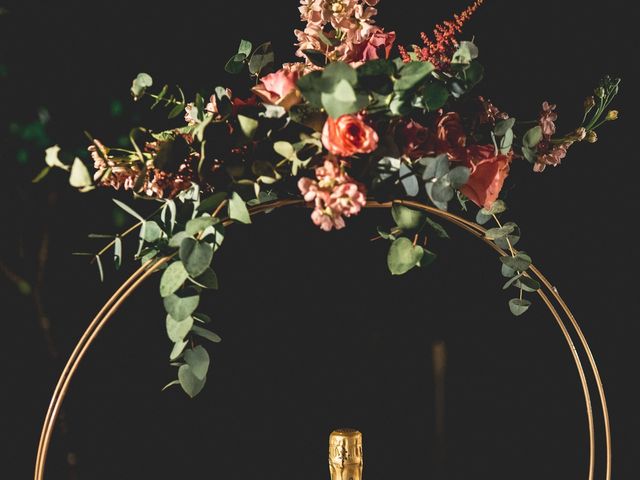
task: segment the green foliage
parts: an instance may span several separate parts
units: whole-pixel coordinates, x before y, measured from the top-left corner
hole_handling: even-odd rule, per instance
[[[205,242],[191,237],[187,237],[180,243],[179,255],[186,271],[191,278],[196,278],[203,274],[208,269],[213,257],[213,250],[212,246]]]
[[[401,275],[407,272],[417,266],[420,266],[420,263],[426,251],[422,247],[415,245],[407,238],[401,237],[393,241],[388,254],[387,261],[390,272],[394,275]]]
[[[175,293],[163,298],[163,302],[166,310],[172,318],[178,321],[182,321],[188,317],[195,311],[198,306],[200,299],[199,295],[191,290],[180,294]]]
[[[143,96],[147,88],[152,86],[153,82],[152,78],[149,74],[145,73],[139,73],[133,81],[131,88],[131,93],[136,101]]]
[[[228,210],[229,218],[245,224],[250,224],[251,220],[250,215],[245,202],[242,198],[237,192],[233,192],[231,197],[228,202]]]
[[[410,233],[411,232],[419,232],[425,224],[427,216],[424,212],[410,208],[400,204],[394,204],[392,207],[392,215],[398,228],[404,232]]]

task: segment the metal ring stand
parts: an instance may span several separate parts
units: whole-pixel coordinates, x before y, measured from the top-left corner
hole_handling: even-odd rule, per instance
[[[606,399],[602,381],[593,355],[586,339],[576,319],[556,289],[538,269],[532,266],[530,270],[533,277],[541,282],[542,288],[536,292],[553,316],[564,337],[575,362],[584,395],[589,433],[589,451],[588,480],[594,480],[595,471],[596,445],[595,427],[590,388],[580,355],[586,355],[599,397],[604,428],[606,463],[605,480],[611,480],[611,460],[612,454],[610,424]],[[168,256],[146,262],[124,282],[98,313],[80,339],[70,357],[57,383],[46,415],[39,442],[35,467],[34,480],[43,480],[47,456],[56,420],[72,379],[86,353],[98,334],[127,298],[151,275],[172,258]],[[396,202],[424,211],[448,221],[468,232],[485,243],[501,256],[510,255],[485,237],[483,227],[455,215],[415,201],[402,200],[395,202],[367,202],[366,208],[389,208]],[[304,205],[304,200],[282,200],[253,207],[250,211],[251,215],[286,206]],[[577,349],[572,336],[576,336],[582,348],[581,352]],[[566,323],[551,299],[553,299],[568,321]],[[225,226],[234,222],[230,220],[224,220]],[[567,327],[567,323],[571,325],[573,335]]]

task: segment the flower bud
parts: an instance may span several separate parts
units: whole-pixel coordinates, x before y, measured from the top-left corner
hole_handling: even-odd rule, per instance
[[[584,127],[580,127],[575,131],[573,135],[575,139],[575,141],[578,141],[579,142],[585,139],[586,135],[586,130]]]
[[[590,143],[593,143],[597,142],[598,138],[596,132],[592,130],[586,134],[586,141]]]
[[[594,92],[597,97],[601,99],[604,98],[605,94],[605,91],[603,87],[597,87]]]
[[[595,100],[593,96],[590,96],[586,98],[584,102],[584,108],[585,112],[589,112],[595,105]]]
[[[607,113],[606,120],[608,121],[618,120],[619,113],[617,110],[611,110]]]

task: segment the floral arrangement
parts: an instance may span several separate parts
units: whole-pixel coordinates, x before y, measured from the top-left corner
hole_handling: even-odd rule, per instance
[[[475,204],[477,223],[495,222],[485,237],[513,254],[501,260],[506,289],[512,287],[519,293],[508,303],[513,315],[523,314],[531,304],[523,295],[541,287],[525,273],[531,264],[530,256],[513,248],[521,237],[517,224],[501,220],[507,204],[499,198],[513,161],[529,162],[534,173],[559,165],[573,144],[597,141],[596,130],[619,115],[608,107],[618,91],[619,79],[605,77],[585,102],[583,121],[563,135],[556,132],[557,106],[545,101],[533,120],[519,121],[474,91],[484,75],[475,43],[456,38],[483,1],[478,0],[453,19],[437,26],[431,36],[421,33],[421,45],[397,46],[395,32],[386,31],[374,22],[377,0],[302,0],[299,8],[305,29],[295,31],[298,61],[277,67],[270,42],[255,47],[244,39],[224,68],[235,75],[248,71],[252,84],[241,97],[224,86],[188,102],[179,87],[174,92],[166,85],[154,93],[152,76],[141,72],[130,86],[134,100],[151,99],[151,108],[164,107],[175,124],[161,132],[139,127],[131,131],[131,149],[112,148],[93,138],[89,147],[94,173],[77,157],[70,165],[61,160],[58,145],[47,149],[45,172],[55,166],[70,172],[69,183],[82,192],[107,187],[131,191],[135,197],[156,200],[160,207],[145,217],[118,200],[113,200],[139,222],[116,237],[94,257],[102,274],[101,255],[112,248],[118,266],[122,258],[122,236],[139,230],[139,247],[134,257],[144,263],[168,257],[158,287],[167,312],[166,329],[173,346],[169,360],[178,368],[176,381],[192,397],[204,387],[210,356],[200,344],[201,339],[217,342],[221,339],[206,327],[209,317],[197,311],[201,292],[219,287],[210,262],[225,238],[222,217],[250,224],[249,207],[282,199],[303,198],[312,210],[311,221],[324,231],[345,228],[348,218],[359,214],[369,200],[422,199],[445,211],[452,204],[466,213]],[[392,208],[393,228],[379,228],[379,238],[389,241],[388,268],[396,276],[432,262],[436,255],[427,249],[426,232],[447,238],[446,230],[427,215],[396,202]]]

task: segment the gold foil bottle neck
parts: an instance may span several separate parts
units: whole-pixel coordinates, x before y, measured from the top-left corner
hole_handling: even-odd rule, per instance
[[[352,429],[340,429],[332,432],[329,439],[329,467],[331,476],[331,480],[362,480],[363,461],[362,446],[362,435],[359,431]]]

